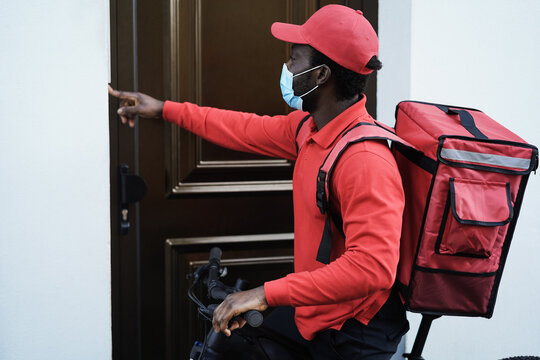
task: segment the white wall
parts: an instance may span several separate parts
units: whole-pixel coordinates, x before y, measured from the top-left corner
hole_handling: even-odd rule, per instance
[[[383,68],[377,73],[377,120],[393,126],[395,123],[394,115],[396,103],[410,98],[411,74],[411,6],[410,0],[381,0],[379,3],[379,27],[378,31],[380,47],[379,52],[379,57],[383,64]]]
[[[0,359],[111,359],[109,172],[108,103],[106,85],[109,80],[108,0],[82,0],[19,1],[0,0],[0,189]]]
[[[537,64],[540,60],[540,2],[536,0],[505,1],[501,0],[381,0],[379,12],[380,40],[381,44],[380,57],[385,66],[378,76],[378,114],[385,121],[392,117],[396,99],[410,99],[473,107],[480,109],[531,143],[540,146],[540,129],[538,112],[540,75]],[[493,318],[489,320],[480,318],[444,317],[434,322],[423,356],[428,360],[463,359],[499,359],[507,356],[526,355],[540,355],[540,262],[537,257],[540,252],[540,201],[540,176],[531,175],[501,284]],[[407,340],[407,349],[411,348],[419,321],[419,316],[410,314],[409,318],[413,326]]]

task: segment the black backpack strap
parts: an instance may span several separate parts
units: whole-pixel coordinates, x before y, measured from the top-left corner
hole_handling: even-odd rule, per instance
[[[451,105],[448,105],[433,103],[418,101],[406,100],[408,101],[402,101],[396,105],[395,113],[395,117],[397,120],[397,115],[399,108],[402,103],[416,103],[435,106],[442,111],[449,115],[458,115],[460,120],[461,125],[471,134],[476,138],[483,139],[488,139],[486,135],[481,132],[476,125],[473,117],[470,111],[482,112],[481,110]]]
[[[470,112],[464,109],[451,109],[450,107],[442,105],[434,105],[438,108],[444,112],[449,115],[458,115],[460,120],[461,125],[471,134],[476,138],[481,139],[488,139],[486,135],[481,132],[476,125],[473,117]]]
[[[343,232],[343,221],[341,217],[330,213],[329,209],[330,197],[330,182],[333,171],[338,160],[350,145],[363,141],[370,140],[390,140],[394,142],[418,152],[412,145],[400,138],[388,127],[384,125],[376,123],[359,123],[345,133],[328,154],[320,168],[318,173],[317,180],[316,202],[321,214],[326,214],[325,224],[317,255],[316,260],[327,265],[330,261],[332,242],[331,220],[333,220],[337,228]]]

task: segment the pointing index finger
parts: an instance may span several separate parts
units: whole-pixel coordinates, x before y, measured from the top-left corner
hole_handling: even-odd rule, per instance
[[[108,93],[113,96],[123,99],[131,100],[137,102],[138,104],[138,93],[115,90],[109,85],[108,86]]]

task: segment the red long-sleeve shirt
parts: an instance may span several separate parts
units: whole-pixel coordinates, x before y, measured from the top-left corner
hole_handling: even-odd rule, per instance
[[[203,107],[187,103],[166,102],[163,111],[164,118],[212,142],[231,149],[257,153],[296,161],[293,177],[295,272],[283,278],[264,283],[265,295],[270,306],[289,305],[296,307],[295,318],[297,326],[303,337],[309,340],[319,331],[330,328],[339,329],[347,319],[354,318],[366,325],[388,298],[395,278],[399,255],[399,246],[404,198],[400,176],[394,159],[386,143],[377,141],[364,141],[350,146],[337,163],[331,181],[331,209],[341,215],[345,237],[333,226],[333,240],[330,264],[325,265],[315,260],[324,226],[325,219],[316,206],[316,177],[323,160],[344,131],[359,122],[374,122],[365,109],[366,96],[360,101],[339,115],[318,131],[312,119],[309,119],[312,131],[297,156],[295,141],[297,126],[308,113],[297,111],[281,116],[267,116]]]

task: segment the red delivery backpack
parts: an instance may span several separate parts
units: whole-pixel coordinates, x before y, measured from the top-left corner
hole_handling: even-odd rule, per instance
[[[399,168],[405,193],[405,204],[398,271],[396,282],[407,310],[432,315],[455,315],[491,317],[503,269],[518,216],[529,174],[538,167],[538,150],[480,111],[474,109],[411,101],[404,101],[397,105],[395,130],[380,123],[360,123],[345,133],[330,152],[318,172],[316,201],[321,213],[327,214],[326,222],[316,260],[329,263],[332,238],[330,228],[331,220],[341,229],[342,221],[336,214],[328,214],[329,195],[328,183],[335,165],[348,146],[357,142],[373,139],[387,139],[392,141],[392,150]],[[303,145],[310,130],[301,122],[297,132],[297,145]]]

